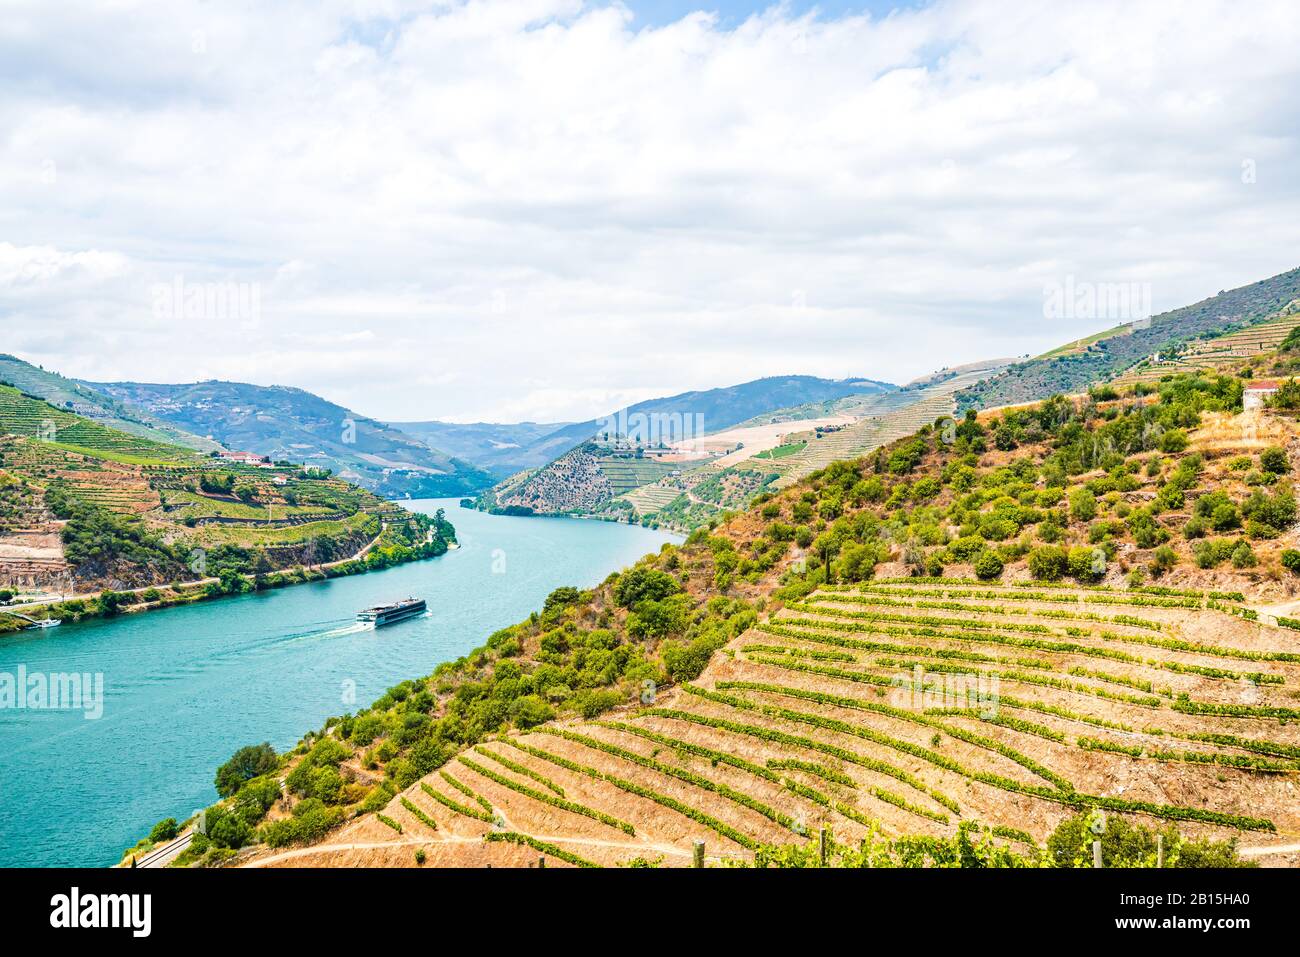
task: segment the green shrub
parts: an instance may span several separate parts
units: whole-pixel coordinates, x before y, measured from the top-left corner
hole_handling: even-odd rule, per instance
[[[1005,565],[994,551],[983,551],[974,563],[975,574],[982,580],[989,580],[1001,577]]]
[[[1170,570],[1178,563],[1177,554],[1168,544],[1159,546],[1155,551],[1151,563],[1151,570],[1154,575],[1159,576]]]
[[[1097,500],[1093,493],[1086,488],[1080,488],[1070,494],[1069,498],[1070,506],[1070,516],[1074,521],[1083,522],[1088,522],[1095,518],[1097,513]]]
[[[1045,546],[1034,549],[1029,553],[1028,564],[1030,572],[1034,579],[1044,581],[1056,581],[1063,577],[1069,566],[1069,556],[1065,549],[1057,546]]]
[[[229,797],[235,794],[245,782],[253,778],[270,773],[278,768],[279,760],[275,751],[269,743],[242,747],[226,762],[217,769],[215,781],[216,790],[223,797]]]
[[[1068,551],[1068,564],[1069,574],[1080,582],[1092,582],[1100,580],[1104,576],[1107,565],[1105,552],[1099,548],[1091,548],[1083,546],[1077,546]]]
[[[151,830],[148,838],[151,843],[156,844],[173,840],[179,832],[178,823],[174,818],[167,818],[158,822]]]
[[[1290,469],[1288,455],[1284,448],[1273,446],[1262,451],[1259,456],[1261,468],[1267,472],[1280,475],[1288,473]]]

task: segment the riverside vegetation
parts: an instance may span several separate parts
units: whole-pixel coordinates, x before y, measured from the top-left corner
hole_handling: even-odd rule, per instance
[[[29,617],[69,620],[161,607],[368,570],[442,554],[455,542],[455,529],[441,512],[433,516],[409,512],[322,470],[284,462],[248,465],[126,433],[58,408],[14,388],[0,385],[0,571],[8,578],[29,578],[36,583],[9,592],[73,591],[77,597],[24,609]],[[26,627],[22,619],[0,613],[0,633]]]

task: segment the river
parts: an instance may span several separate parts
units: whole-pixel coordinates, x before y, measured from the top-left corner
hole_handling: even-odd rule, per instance
[[[361,709],[402,679],[421,676],[481,645],[493,631],[526,618],[559,585],[589,586],[678,536],[638,527],[587,520],[494,516],[460,508],[452,499],[404,502],[411,509],[431,513],[442,506],[457,530],[462,547],[438,558],[376,572],[108,620],[90,621],[0,638],[0,674],[103,674],[103,715],[89,720],[80,712],[0,707],[0,866],[95,866],[111,864],[158,819],[171,816],[181,819],[216,800],[213,771],[241,745],[269,740],[278,750],[290,747],[327,717]],[[362,608],[411,595],[427,599],[428,615],[375,630],[357,625],[355,615]]]

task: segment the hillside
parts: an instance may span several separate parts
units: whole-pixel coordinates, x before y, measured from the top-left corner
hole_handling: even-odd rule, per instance
[[[960,410],[990,408],[1041,400],[1057,393],[1074,393],[1086,390],[1091,384],[1113,378],[1141,361],[1156,355],[1180,352],[1195,340],[1210,339],[1269,320],[1300,297],[1300,268],[1205,299],[1197,303],[1154,316],[1147,322],[1130,323],[1068,345],[1039,357],[1015,364],[997,376],[961,391],[956,398]]]
[[[218,442],[192,434],[151,414],[144,409],[91,388],[83,384],[35,366],[12,355],[0,354],[0,384],[10,385],[33,397],[43,399],[55,406],[121,431],[154,441],[177,445],[201,452],[209,452],[221,448]]]
[[[1000,368],[1002,362],[978,363],[887,392],[855,393],[762,412],[733,426],[663,448],[634,448],[625,442],[586,442],[540,469],[512,476],[478,499],[480,508],[519,514],[566,514],[587,515],[690,531],[726,512],[743,508],[765,489],[782,487],[838,459],[863,454],[953,411],[952,393]]]
[[[554,455],[541,440],[568,427],[569,423],[521,423],[513,424],[479,423],[464,424],[432,421],[390,423],[392,427],[452,456],[466,461],[499,477],[504,477],[515,472],[545,464]]]
[[[1102,827],[1108,866],[1153,866],[1159,830],[1172,867],[1232,862],[1239,842],[1248,861],[1296,865],[1300,812],[1293,793],[1300,770],[1300,599],[1300,532],[1293,483],[1300,456],[1300,427],[1291,413],[1240,412],[1241,379],[1229,373],[1212,379],[1181,375],[1110,398],[1061,399],[919,431],[854,461],[837,462],[587,591],[559,588],[530,620],[494,634],[478,652],[394,688],[365,711],[333,719],[206,815],[207,829],[180,863],[236,861],[254,866],[522,865],[544,855],[551,863],[688,865],[697,840],[712,863],[775,862],[804,853],[824,826],[834,834],[839,859],[865,853],[873,866],[913,866],[971,858],[1000,865],[1087,866],[1088,825]]]
[[[339,478],[307,470],[256,466],[233,462],[118,431],[0,385],[0,588],[29,603],[80,596],[71,601],[57,601],[41,612],[71,620],[139,604],[175,603],[329,574],[343,574],[445,552],[455,533],[445,520],[406,512]],[[0,615],[0,631],[20,626],[16,618]],[[163,587],[179,582],[190,583],[184,588]]]
[[[849,396],[883,394],[897,388],[890,384],[868,379],[829,380],[808,376],[781,376],[755,380],[730,387],[692,391],[636,403],[603,418],[567,425],[542,435],[509,456],[508,461],[517,465],[511,472],[521,472],[545,466],[575,450],[601,433],[612,432],[625,438],[628,431],[653,433],[639,438],[642,443],[656,444],[660,438],[679,438],[683,425],[689,437],[718,432],[767,413],[812,403],[830,402]]]
[[[125,382],[93,384],[93,388],[143,408],[159,418],[196,433],[213,437],[229,449],[248,451],[283,461],[333,470],[338,476],[388,498],[469,495],[492,484],[492,476],[479,468],[428,446],[417,438],[298,388],[211,381],[191,384],[149,384]]]

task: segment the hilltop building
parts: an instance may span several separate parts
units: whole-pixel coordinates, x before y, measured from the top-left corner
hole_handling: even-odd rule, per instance
[[[1280,384],[1277,380],[1256,380],[1247,383],[1243,391],[1243,408],[1245,411],[1264,408],[1265,400],[1277,392]]]
[[[220,452],[220,458],[224,461],[239,464],[269,468],[274,467],[267,457],[243,451]]]

